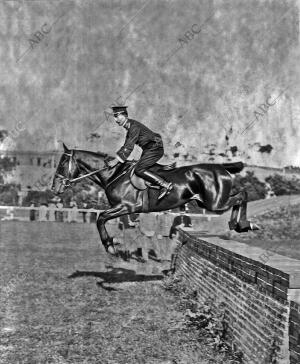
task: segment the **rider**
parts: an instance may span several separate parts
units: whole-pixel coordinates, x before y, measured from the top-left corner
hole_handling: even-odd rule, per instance
[[[163,142],[160,134],[154,132],[138,121],[128,118],[127,106],[113,106],[112,108],[115,121],[119,125],[124,127],[127,131],[126,139],[124,144],[116,154],[116,158],[109,162],[108,163],[109,167],[113,167],[119,162],[124,163],[127,159],[136,145],[142,148],[143,151],[139,161],[136,163],[135,170],[135,174],[149,182],[161,186],[162,190],[158,198],[161,199],[171,191],[173,187],[173,184],[165,180],[151,171],[147,170],[156,163],[164,154]]]

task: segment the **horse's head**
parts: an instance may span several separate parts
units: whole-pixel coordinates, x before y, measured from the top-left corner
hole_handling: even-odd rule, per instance
[[[56,172],[54,176],[52,185],[51,190],[56,194],[60,194],[64,192],[70,185],[70,181],[77,176],[79,172],[77,163],[74,157],[74,150],[69,150],[63,142],[64,152],[60,159]]]

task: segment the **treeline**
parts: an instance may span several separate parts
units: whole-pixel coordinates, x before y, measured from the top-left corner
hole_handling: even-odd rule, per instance
[[[290,179],[285,178],[281,175],[273,175],[275,176],[270,176],[266,178],[266,182],[269,183],[272,189],[277,196],[283,195],[294,194],[300,194],[300,180],[296,178]]]
[[[0,184],[0,205],[9,206],[17,205],[18,201],[18,192],[20,189],[20,185],[15,184],[11,183],[12,184]],[[0,176],[1,178],[1,174]]]
[[[16,166],[16,161],[11,161],[11,159],[5,156],[0,158],[0,184],[2,184],[4,183],[4,179],[3,176],[9,172],[11,172]]]
[[[265,182],[260,181],[255,175],[254,172],[247,171],[245,176],[240,175],[236,175],[234,182],[234,186],[233,191],[236,192],[243,188],[247,189],[249,201],[253,201],[266,198],[269,193],[272,192],[277,196],[295,194],[300,194],[300,179],[294,178],[290,179],[278,174],[271,175],[265,179]]]

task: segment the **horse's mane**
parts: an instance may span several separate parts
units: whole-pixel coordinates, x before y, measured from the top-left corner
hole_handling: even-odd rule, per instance
[[[100,152],[87,151],[85,150],[74,149],[75,154],[79,154],[80,153],[90,156],[95,157],[101,159],[103,159],[111,157],[109,154]]]
[[[97,168],[101,168],[101,165],[103,165],[103,162],[107,162],[109,160],[114,158],[108,154],[101,152],[96,152],[83,150],[75,149],[73,149],[75,158],[79,160],[87,167]]]

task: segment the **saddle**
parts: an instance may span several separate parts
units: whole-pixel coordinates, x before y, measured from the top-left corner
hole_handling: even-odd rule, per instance
[[[160,189],[160,186],[154,185],[140,177],[138,177],[135,173],[135,167],[137,162],[138,161],[135,160],[131,161],[126,161],[122,166],[122,171],[118,169],[115,174],[114,173],[113,180],[108,184],[110,184],[118,179],[128,173],[129,174],[129,178],[132,185],[132,186],[138,190],[142,191],[148,188]],[[168,171],[172,170],[176,168],[176,162],[174,162],[167,165],[158,164],[158,163],[154,164],[150,169],[149,167],[149,171],[152,171],[160,176],[159,172]]]

